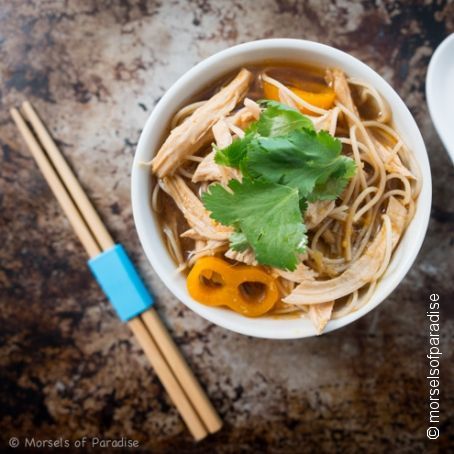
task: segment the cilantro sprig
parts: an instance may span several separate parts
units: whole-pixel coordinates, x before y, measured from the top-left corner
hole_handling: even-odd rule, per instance
[[[257,121],[252,123],[246,131],[244,138],[234,140],[230,146],[220,150],[218,148],[215,158],[215,162],[221,165],[240,168],[242,163],[247,156],[249,150],[257,147],[256,140],[261,137],[284,137],[290,133],[297,130],[314,130],[311,120],[292,108],[275,101],[262,101],[262,105],[266,106]]]
[[[212,212],[212,217],[223,224],[234,226],[237,232],[242,232],[243,236],[236,234],[234,241],[235,249],[244,250],[245,240],[255,251],[257,262],[280,268],[294,269],[297,264],[297,253],[304,252],[306,241],[306,230],[299,207],[299,198],[297,189],[286,186],[260,180],[253,180],[246,178],[241,182],[231,179],[228,185],[229,190],[220,185],[211,186],[209,193],[204,196],[205,207]],[[286,245],[282,251],[282,243]]]
[[[225,225],[233,226],[235,230],[230,239],[232,249],[243,252],[248,247],[254,249],[258,263],[283,269],[294,270],[298,262],[298,256],[305,251],[307,237],[303,217],[308,202],[320,200],[336,200],[356,171],[354,160],[341,154],[342,146],[341,142],[324,131],[316,132],[310,119],[294,109],[274,101],[265,101],[261,117],[249,126],[243,138],[234,140],[230,146],[216,152],[215,161],[219,164],[240,169],[243,175],[243,181],[231,180],[226,188],[219,184],[211,185],[202,198],[204,205],[211,213],[212,218]]]
[[[342,145],[340,141],[324,131],[317,132],[303,129],[294,131],[285,137],[258,137],[254,146],[249,150],[246,166],[248,173],[256,177],[262,177],[269,181],[286,185],[299,190],[300,198],[313,202],[317,200],[335,200],[355,173],[356,167],[354,161],[346,156],[341,155]]]

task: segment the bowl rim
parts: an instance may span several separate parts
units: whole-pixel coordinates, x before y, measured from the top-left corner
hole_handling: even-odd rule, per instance
[[[362,72],[365,78],[373,79],[393,111],[393,116],[399,111],[399,120],[408,130],[408,134],[400,134],[411,138],[417,146],[412,148],[421,173],[422,187],[416,205],[416,211],[402,238],[385,275],[379,282],[370,301],[358,310],[336,320],[331,320],[323,332],[324,334],[348,325],[365,315],[384,301],[403,279],[413,264],[425,238],[430,215],[432,189],[430,167],[427,153],[421,133],[412,115],[403,101],[392,87],[377,73],[367,65],[348,53],[327,45],[316,42],[296,39],[279,38],[252,41],[227,48],[210,56],[188,70],[169,88],[151,112],[141,133],[132,165],[131,186],[132,207],[135,226],[142,246],[149,262],[165,285],[181,302],[208,321],[232,331],[249,336],[272,339],[293,339],[311,337],[317,334],[314,329],[295,329],[288,319],[279,319],[280,325],[285,321],[290,326],[277,328],[273,322],[256,327],[253,320],[231,312],[225,309],[205,306],[193,300],[187,292],[185,285],[183,292],[175,274],[163,270],[163,256],[156,252],[156,241],[149,229],[152,224],[156,225],[156,217],[151,209],[150,202],[151,195],[150,190],[144,194],[144,187],[148,188],[151,178],[149,170],[140,165],[156,152],[148,148],[153,136],[162,136],[163,128],[155,135],[155,124],[161,122],[171,104],[179,104],[176,99],[186,86],[204,72],[229,59],[234,59],[253,52],[261,53],[279,50],[302,52],[315,55],[319,59],[344,60],[340,68],[355,67],[355,72]],[[411,247],[407,247],[403,253],[401,246],[411,230],[415,236],[411,238]],[[399,249],[399,262],[392,266],[395,261]],[[200,84],[197,90],[192,90],[193,95],[202,88]],[[160,247],[164,245],[159,234]],[[381,285],[386,277],[386,285]],[[259,320],[271,319],[266,317]]]
[[[441,42],[435,50],[428,65],[426,79],[426,96],[429,113],[433,124],[450,158],[452,163],[454,163],[454,147],[451,143],[452,136],[446,132],[446,124],[444,121],[445,110],[440,103],[440,85],[443,85],[443,75],[450,61],[449,54],[454,48],[454,33],[451,33]],[[445,81],[449,77],[445,75]]]

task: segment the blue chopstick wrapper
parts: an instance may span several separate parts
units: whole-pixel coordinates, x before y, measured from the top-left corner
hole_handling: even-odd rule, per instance
[[[152,306],[154,301],[141,279],[125,250],[121,244],[117,244],[111,248],[88,260],[88,265],[101,287],[113,306],[119,317],[123,321],[127,321],[135,317]]]

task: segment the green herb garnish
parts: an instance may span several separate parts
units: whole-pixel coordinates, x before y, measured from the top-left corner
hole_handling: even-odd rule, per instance
[[[293,131],[285,137],[261,137],[256,139],[253,147],[248,151],[246,167],[248,173],[256,177],[262,177],[269,181],[286,185],[298,189],[300,198],[313,202],[317,200],[335,200],[340,194],[350,179],[355,173],[356,168],[355,163],[351,158],[341,155],[342,145],[340,141],[324,131],[317,132],[305,129]]]
[[[257,262],[285,269],[294,269],[297,264],[297,254],[303,252],[306,243],[305,226],[302,222],[302,216],[299,206],[299,198],[297,189],[274,183],[246,178],[241,182],[231,179],[228,185],[229,190],[218,184],[210,187],[209,193],[204,193],[203,200],[206,208],[212,213],[212,217],[223,224],[234,226],[238,233],[233,237],[233,246],[237,250],[244,251],[246,244],[244,240],[255,250]]]
[[[248,246],[254,249],[258,263],[283,269],[294,270],[298,262],[298,255],[304,252],[307,239],[303,216],[308,201],[333,200],[339,196],[356,170],[355,162],[351,158],[341,155],[342,145],[340,141],[324,131],[316,133],[310,120],[298,111],[274,101],[264,101],[265,108],[258,121],[251,124],[243,139],[237,139],[228,147],[216,152],[215,160],[219,164],[237,168],[242,171],[244,181],[230,180],[227,189],[219,184],[211,185],[202,198],[204,205],[211,213],[211,217],[225,225],[233,226],[235,230],[230,239],[232,249],[243,252]]]

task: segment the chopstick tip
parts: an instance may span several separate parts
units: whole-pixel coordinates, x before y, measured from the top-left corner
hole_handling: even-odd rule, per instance
[[[10,114],[15,122],[19,116],[20,118],[20,114],[17,108],[15,107],[13,107],[9,109]]]

